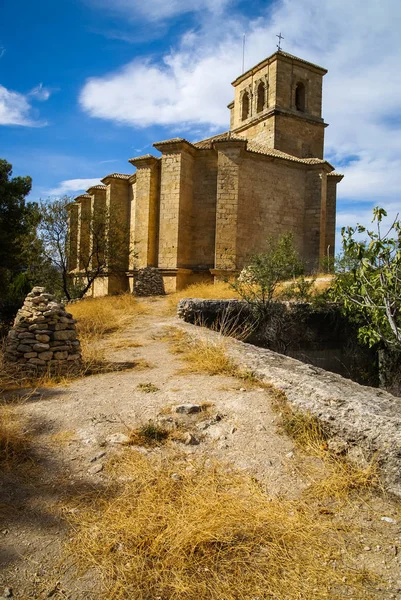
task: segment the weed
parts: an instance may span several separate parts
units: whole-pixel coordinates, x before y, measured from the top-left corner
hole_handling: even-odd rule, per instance
[[[130,432],[129,440],[128,445],[135,445],[151,447],[159,445],[166,442],[169,436],[169,432],[165,429],[152,421],[149,421],[147,424],[134,431]]]
[[[159,391],[159,388],[151,383],[150,382],[148,383],[140,383],[137,385],[137,389],[145,393],[155,393]]]

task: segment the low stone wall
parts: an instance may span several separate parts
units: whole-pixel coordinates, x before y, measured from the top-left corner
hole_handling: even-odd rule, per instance
[[[70,313],[66,312],[64,305],[56,302],[54,296],[48,293],[41,287],[35,287],[27,296],[23,306],[18,312],[12,328],[9,332],[6,340],[5,355],[6,361],[16,364],[21,371],[29,373],[42,372],[47,370],[59,372],[71,371],[81,366],[81,350],[75,327],[75,321]]]
[[[379,384],[378,352],[358,343],[358,328],[356,324],[349,321],[334,303],[320,308],[307,303],[279,302],[273,304],[269,312],[260,322],[256,323],[247,303],[239,300],[207,300],[192,298],[185,298],[178,303],[177,315],[188,323],[205,325],[229,334],[248,342],[286,355],[351,378],[359,383],[375,386]],[[240,335],[235,336],[236,330]]]
[[[347,453],[350,460],[362,465],[372,460],[376,460],[380,468],[382,480],[388,491],[401,497],[401,399],[379,389],[361,385],[343,377],[278,353],[229,338],[224,338],[228,354],[234,359],[241,368],[251,370],[258,377],[272,384],[285,393],[290,403],[295,409],[315,415],[325,426],[332,437],[331,446]],[[177,324],[193,336],[214,341],[221,341],[221,334],[177,320]],[[197,300],[193,299],[179,309],[181,314]]]

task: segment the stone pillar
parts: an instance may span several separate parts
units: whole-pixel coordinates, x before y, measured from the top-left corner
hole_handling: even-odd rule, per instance
[[[246,147],[246,140],[244,141],[226,141],[213,144],[218,152],[217,199],[216,222],[216,235],[215,268],[212,272],[216,279],[220,279],[234,275],[238,269],[237,242],[238,218],[240,183],[240,170],[242,154]]]
[[[88,194],[83,194],[75,198],[75,201],[78,205],[78,268],[79,271],[86,271],[90,269],[90,252],[91,210],[91,196]]]
[[[91,219],[90,242],[91,264],[91,269],[99,269],[105,264],[105,256],[106,234],[105,230],[106,226],[106,191],[107,189],[105,185],[97,185],[88,189],[88,193],[91,197],[90,210]]]
[[[178,139],[159,143],[154,145],[162,154],[160,198],[160,216],[159,239],[158,264],[163,276],[165,288],[167,292],[183,288],[190,280],[192,272],[190,268],[192,247],[191,238],[191,230],[194,158],[198,150],[188,142],[182,139]]]
[[[107,294],[112,294],[124,292],[128,290],[128,282],[127,273],[129,266],[129,250],[130,246],[129,241],[130,209],[130,187],[129,183],[130,175],[120,174],[112,174],[101,180],[107,187],[106,191],[107,241],[107,261],[108,265],[107,290]]]
[[[307,271],[311,272],[317,269],[319,265],[320,231],[320,211],[321,205],[322,183],[321,174],[322,172],[321,165],[309,167],[306,176],[305,200],[304,223],[304,234],[303,257]]]
[[[67,254],[68,252],[67,261],[67,268],[69,272],[77,269],[78,257],[78,221],[79,207],[77,203],[73,202],[67,206],[68,214],[68,235]]]
[[[134,225],[133,238],[135,255],[134,264],[136,268],[142,268],[150,266],[155,267],[157,264],[157,252],[159,209],[158,203],[159,199],[160,181],[160,160],[149,154],[148,155],[128,160],[132,165],[137,168],[136,177],[134,219]]]
[[[335,256],[335,239],[336,217],[336,200],[337,184],[343,179],[343,175],[333,172],[328,174],[327,179],[326,227],[326,242],[325,240],[326,255],[331,261]]]
[[[319,267],[323,266],[326,255],[326,233],[327,211],[327,172],[322,172],[320,176],[321,178],[321,190],[320,213],[320,229],[319,252]]]

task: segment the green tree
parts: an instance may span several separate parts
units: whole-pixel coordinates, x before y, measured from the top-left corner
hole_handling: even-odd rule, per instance
[[[40,215],[37,204],[25,200],[31,189],[32,182],[30,177],[12,177],[12,165],[0,158],[0,321],[11,319],[21,303],[26,293],[30,289],[43,265],[43,249],[37,237],[37,228],[40,221]]]
[[[388,215],[383,208],[374,207],[373,214],[374,229],[369,229],[359,224],[355,227],[346,227],[342,229],[343,263],[348,266],[337,273],[333,287],[333,298],[342,303],[346,311],[362,322],[359,331],[360,340],[371,347],[378,343],[382,343],[391,350],[401,351],[401,315],[400,311],[401,289],[401,223],[397,216],[389,227],[383,229],[383,218]],[[366,234],[367,238],[360,241],[356,236]]]
[[[240,276],[232,285],[242,299],[246,301],[251,308],[253,313],[259,318],[266,316],[270,311],[279,282],[298,276],[303,272],[303,265],[294,246],[292,233],[287,233],[278,238],[271,237],[267,239],[265,251],[252,257],[249,264],[243,271]]]

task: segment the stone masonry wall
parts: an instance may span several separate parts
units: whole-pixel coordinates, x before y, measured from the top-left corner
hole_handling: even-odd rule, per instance
[[[8,362],[17,364],[22,373],[28,373],[43,372],[47,370],[59,372],[69,371],[80,368],[82,362],[80,346],[75,327],[75,321],[70,313],[66,312],[64,305],[56,302],[53,295],[45,292],[45,288],[35,286],[25,299],[23,307],[18,311],[13,327],[9,332],[6,342],[5,357]]]
[[[279,236],[290,231],[294,234],[294,242],[302,256],[303,252],[303,240],[304,204],[306,170],[303,165],[293,165],[254,154],[247,153],[240,163],[240,196],[238,213],[237,238],[237,268],[241,268],[247,264],[251,255],[264,250],[268,236]]]
[[[191,231],[191,245],[192,249],[190,262],[191,266],[200,267],[213,267],[215,250],[216,220],[217,165],[217,157],[215,152],[210,150],[200,152],[196,157],[194,168],[194,180]]]

